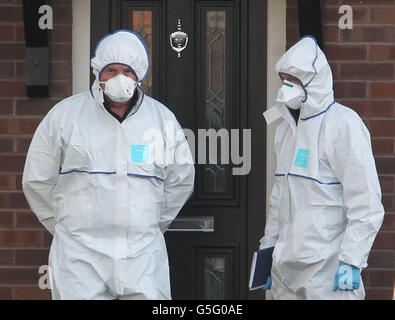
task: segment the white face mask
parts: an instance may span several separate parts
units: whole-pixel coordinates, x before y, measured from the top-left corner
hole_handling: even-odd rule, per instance
[[[112,101],[119,102],[125,102],[129,100],[134,94],[135,89],[137,85],[135,80],[122,74],[120,74],[112,78],[111,78],[105,82],[100,82],[101,84],[105,84],[105,88],[104,92]]]
[[[284,80],[282,85],[278,92],[277,96],[276,101],[286,104],[289,108],[296,110],[300,109],[301,107],[302,101],[303,101],[305,97],[305,93],[302,87],[286,80]]]

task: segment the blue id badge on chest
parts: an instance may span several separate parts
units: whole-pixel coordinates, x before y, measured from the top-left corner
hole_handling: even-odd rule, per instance
[[[131,150],[131,158],[132,162],[139,163],[144,163],[148,162],[148,160],[149,150],[148,145],[132,145]]]
[[[310,151],[311,150],[299,149],[296,157],[294,165],[297,166],[305,168],[309,167],[308,166]]]

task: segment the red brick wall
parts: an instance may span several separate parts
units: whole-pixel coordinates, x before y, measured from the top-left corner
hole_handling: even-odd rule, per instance
[[[373,149],[380,178],[383,197],[382,201],[386,212],[384,223],[376,239],[368,261],[369,267],[362,273],[366,289],[367,299],[391,299],[395,278],[395,108],[394,104],[395,88],[395,0],[325,0],[323,28],[324,34],[324,51],[330,63],[334,77],[334,87],[335,97],[337,101],[355,110],[363,119],[371,133]],[[297,0],[287,0],[287,48],[298,40],[298,25]],[[338,21],[341,15],[337,12],[342,4],[350,5],[353,10],[354,27],[349,30],[342,30],[338,28]]]
[[[41,276],[38,271],[39,266],[48,264],[48,256],[51,240],[51,236],[39,223],[34,214],[30,211],[21,189],[21,180],[25,158],[32,135],[41,119],[55,103],[72,94],[71,53],[72,25],[72,0],[54,0],[49,2],[53,9],[54,15],[54,30],[49,30],[51,66],[51,93],[49,99],[30,99],[25,96],[25,51],[22,0],[0,0],[0,299],[50,299],[50,290],[39,290],[38,281]]]

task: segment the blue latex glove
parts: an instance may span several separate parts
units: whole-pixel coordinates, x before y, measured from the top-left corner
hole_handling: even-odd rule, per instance
[[[271,289],[271,281],[272,283],[271,278],[271,277],[270,275],[267,279],[267,280],[264,286],[263,285],[263,290],[267,290]]]
[[[361,279],[360,273],[360,269],[352,265],[347,264],[340,261],[339,267],[335,275],[334,285],[332,291],[336,291],[337,289],[345,291],[351,291],[359,288]]]

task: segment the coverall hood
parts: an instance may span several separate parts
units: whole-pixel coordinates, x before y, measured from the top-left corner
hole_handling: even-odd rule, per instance
[[[275,67],[277,72],[286,74],[297,78],[302,82],[306,96],[302,103],[301,112],[301,119],[305,119],[326,110],[334,100],[333,87],[333,78],[330,66],[323,52],[319,47],[315,38],[311,36],[306,36],[302,38],[293,46],[280,58]]]
[[[96,101],[101,105],[104,101],[103,92],[100,86],[99,80],[101,72],[109,65],[114,64],[119,64],[127,66],[134,72],[137,77],[138,82],[141,83],[147,76],[149,69],[149,60],[148,51],[142,39],[134,32],[126,29],[122,29],[114,32],[103,37],[98,43],[95,50],[95,55],[91,60],[91,65],[96,79],[92,86],[92,93]]]

